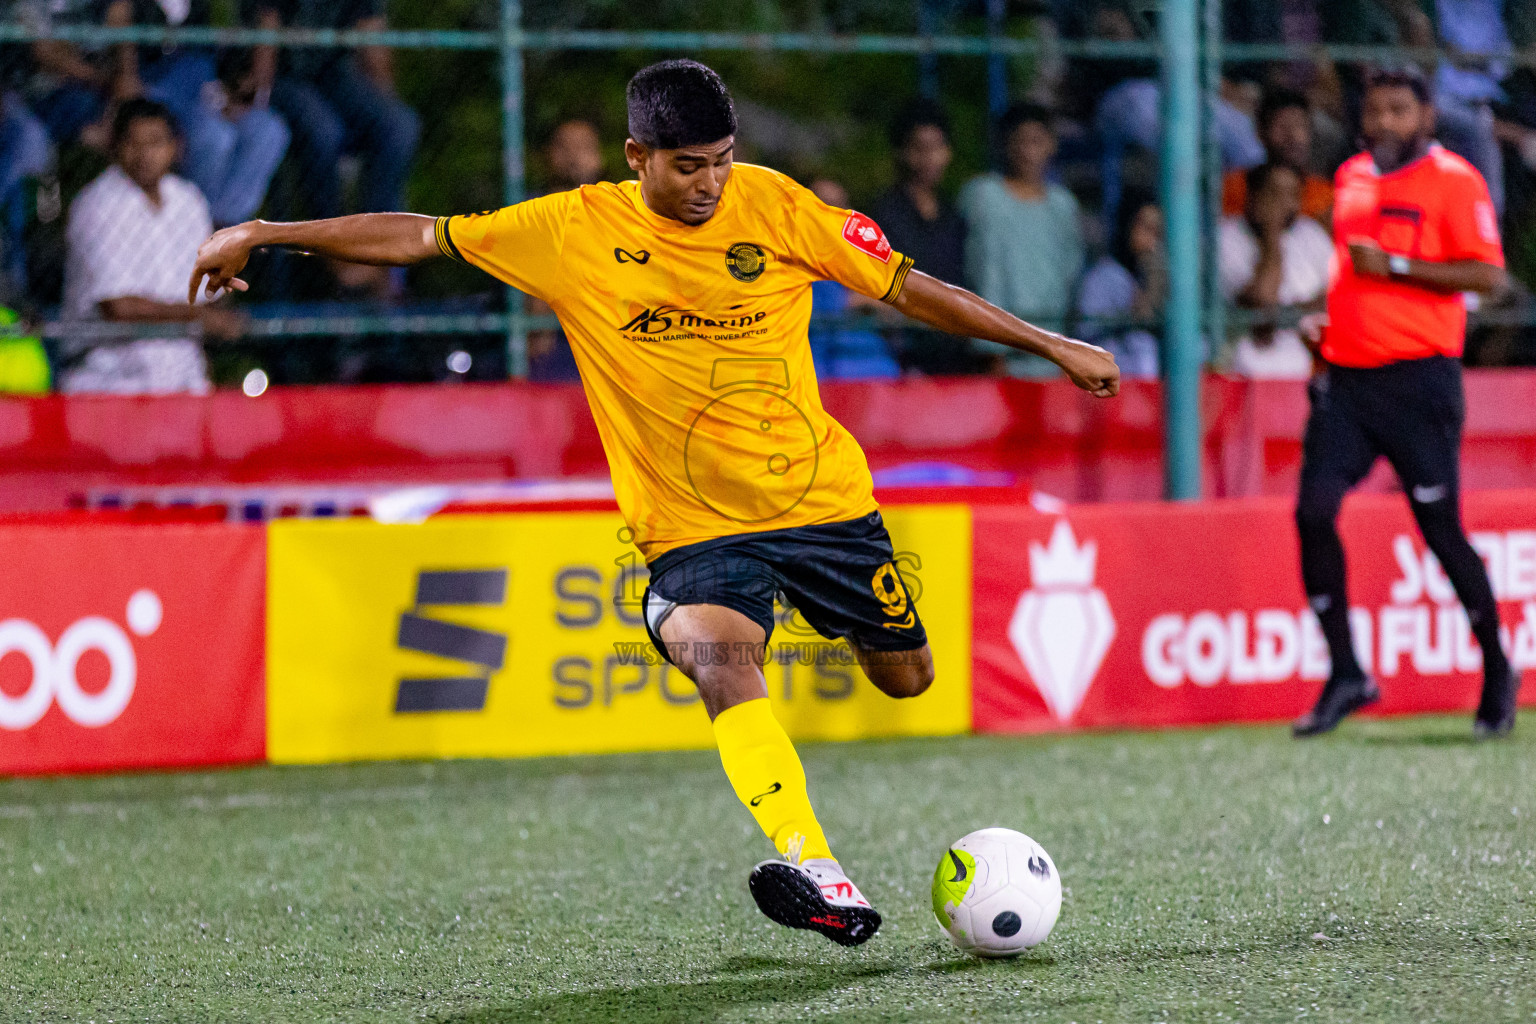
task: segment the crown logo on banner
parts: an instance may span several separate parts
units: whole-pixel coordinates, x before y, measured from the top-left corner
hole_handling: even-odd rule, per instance
[[[1033,542],[1029,545],[1029,557],[1033,587],[1039,589],[1092,586],[1096,572],[1097,543],[1091,540],[1085,541],[1079,547],[1068,521],[1060,518],[1054,527],[1047,547]]]
[[[1058,721],[1069,722],[1076,714],[1102,665],[1115,634],[1115,622],[1104,592],[1094,585],[1097,563],[1097,543],[1091,540],[1079,544],[1067,519],[1057,520],[1047,545],[1029,544],[1031,588],[1021,593],[1008,629],[1009,638],[1035,688]]]

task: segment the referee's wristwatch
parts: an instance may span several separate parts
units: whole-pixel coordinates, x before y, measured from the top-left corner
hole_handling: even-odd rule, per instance
[[[1401,277],[1408,276],[1411,272],[1411,259],[1405,255],[1393,254],[1388,257],[1389,274],[1393,277]]]

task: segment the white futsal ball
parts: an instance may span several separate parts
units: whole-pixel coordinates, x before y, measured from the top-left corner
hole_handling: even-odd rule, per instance
[[[1062,886],[1053,861],[1045,849],[1021,832],[995,827],[969,833],[945,851],[936,870],[932,886],[933,909],[941,927],[960,949],[984,957],[1012,957],[1044,941],[1057,921],[1062,899]]]

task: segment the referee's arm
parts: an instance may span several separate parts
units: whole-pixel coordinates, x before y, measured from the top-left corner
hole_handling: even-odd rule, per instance
[[[1359,275],[1386,278],[1445,293],[1475,292],[1484,295],[1494,295],[1504,291],[1508,283],[1507,272],[1501,267],[1478,260],[1463,260],[1439,262],[1402,258],[1403,262],[1394,270],[1394,258],[1370,238],[1356,238],[1349,241],[1349,251],[1354,271]]]

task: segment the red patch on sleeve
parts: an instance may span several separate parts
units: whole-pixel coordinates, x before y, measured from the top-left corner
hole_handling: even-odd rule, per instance
[[[870,218],[858,212],[850,212],[842,231],[843,238],[855,248],[879,260],[883,263],[888,263],[893,250],[880,227]]]

